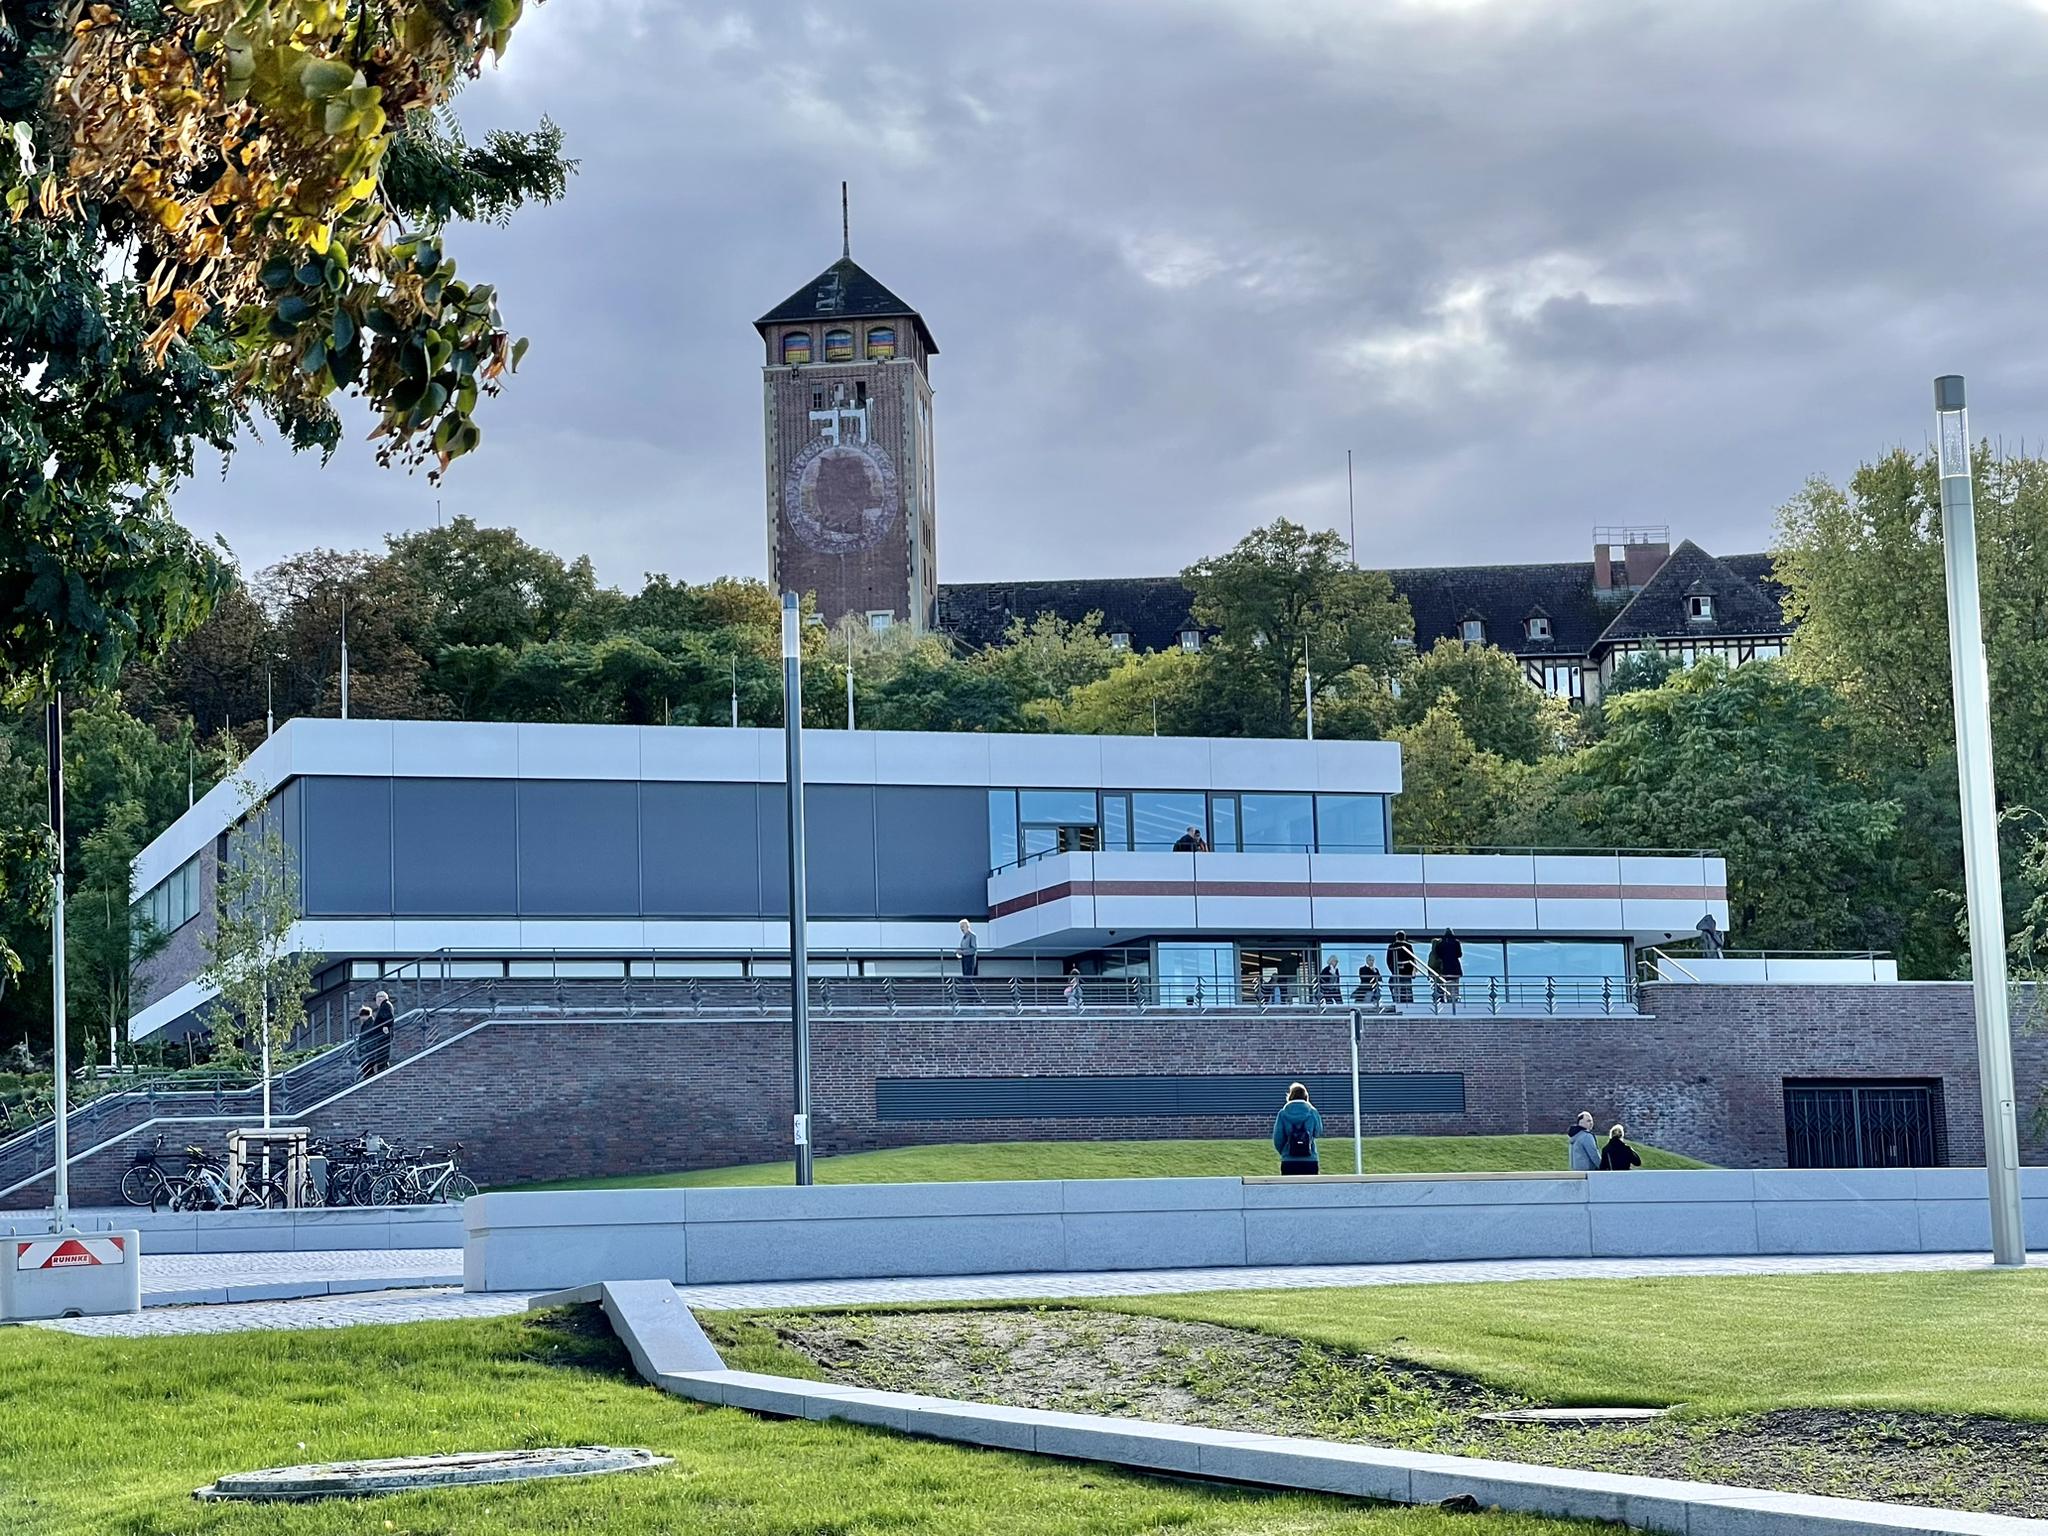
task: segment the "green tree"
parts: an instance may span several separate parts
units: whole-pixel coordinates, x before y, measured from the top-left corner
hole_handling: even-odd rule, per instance
[[[1462,851],[1496,843],[1501,808],[1514,800],[1515,764],[1476,745],[1466,728],[1453,695],[1432,706],[1413,722],[1396,727],[1390,736],[1401,745],[1403,788],[1393,805],[1395,841],[1399,846]]]
[[[1841,722],[1839,701],[1777,662],[1752,663],[1733,670],[1709,659],[1675,675],[1659,688],[1641,690],[1611,701],[1605,735],[1562,765],[1548,795],[1527,797],[1535,809],[1519,819],[1536,843],[1651,848],[1708,848],[1727,858],[1731,934],[1744,947],[1784,949],[1887,948],[1893,938],[1891,854],[1901,811],[1896,800],[1873,793],[1861,776],[1857,740]]]
[[[865,706],[864,720],[874,729],[945,731],[1016,731],[1026,724],[1017,699],[1005,681],[971,665],[924,647],[905,657],[892,676],[873,689]],[[831,701],[829,689],[814,689],[809,668],[805,669],[807,704],[816,701],[821,691]],[[843,703],[834,712],[843,723]]]
[[[1203,654],[1171,650],[1123,657],[1105,676],[1070,689],[1063,698],[1033,700],[1024,706],[1026,717],[1042,728],[1063,733],[1121,735],[1196,735],[1202,713],[1205,666]]]
[[[470,517],[458,516],[445,525],[391,538],[382,569],[419,604],[418,626],[423,654],[436,658],[448,646],[519,646],[561,637],[572,616],[597,595],[594,569],[586,555],[571,561],[526,542],[513,528],[480,528]]]
[[[255,1044],[263,1082],[263,1116],[266,1129],[271,1122],[271,1081],[273,1061],[305,1019],[304,1000],[320,956],[294,947],[300,900],[294,854],[283,833],[281,817],[256,794],[245,795],[243,815],[229,835],[228,855],[220,864],[215,928],[204,942],[208,960],[198,979],[218,996],[208,1013],[217,1043],[232,1039]]]
[[[1495,647],[1445,639],[1414,661],[1403,675],[1394,717],[1403,725],[1414,727],[1440,706],[1454,714],[1477,750],[1519,763],[1531,763],[1562,750],[1575,731],[1568,706],[1530,686],[1516,658]]]
[[[1361,668],[1371,677],[1391,678],[1400,667],[1401,642],[1413,632],[1408,607],[1384,573],[1353,569],[1342,538],[1331,532],[1313,532],[1283,519],[1251,533],[1229,552],[1197,562],[1182,574],[1193,595],[1194,618],[1217,635],[1205,650],[1205,725],[1221,734],[1280,737],[1301,733],[1305,668],[1319,695],[1334,679]]]
[[[1028,624],[1021,618],[1012,618],[1001,643],[974,656],[972,664],[1004,683],[1021,700],[1053,700],[1107,677],[1119,658],[1101,629],[1102,616],[1098,611],[1071,623],[1051,614],[1041,614]]]

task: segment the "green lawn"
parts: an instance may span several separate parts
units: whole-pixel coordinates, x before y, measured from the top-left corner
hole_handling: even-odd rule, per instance
[[[1685,1405],[1706,1413],[1793,1406],[1890,1408],[2048,1419],[2048,1271],[1704,1278],[1448,1285],[1193,1295],[1100,1303],[1111,1310],[1211,1321],[1444,1368],[1553,1403]]]
[[[1152,1141],[970,1143],[912,1147],[818,1159],[814,1172],[819,1183],[895,1183],[1002,1180],[1272,1175],[1278,1170],[1270,1144],[1248,1140],[1160,1140]],[[1563,1170],[1566,1139],[1560,1134],[1446,1137],[1380,1136],[1365,1139],[1367,1173],[1423,1173]],[[517,1187],[536,1190],[667,1187],[727,1187],[792,1183],[793,1163],[773,1163],[535,1183]],[[1330,1136],[1320,1146],[1324,1169],[1332,1174],[1352,1171],[1350,1141]],[[1646,1168],[1694,1168],[1706,1166],[1677,1154],[1639,1145]]]
[[[589,1311],[483,1322],[103,1341],[27,1329],[0,1330],[0,1530],[47,1536],[179,1536],[210,1532],[272,1536],[478,1536],[670,1536],[810,1536],[819,1532],[898,1532],[911,1536],[1088,1536],[1169,1531],[1192,1536],[1570,1536],[1589,1528],[1517,1516],[1472,1517],[1164,1482],[1088,1467],[919,1441],[849,1426],[771,1420],[683,1403],[629,1378],[617,1343]],[[223,1472],[320,1459],[584,1443],[644,1446],[675,1458],[672,1468],[617,1477],[298,1505],[201,1505],[190,1492]]]

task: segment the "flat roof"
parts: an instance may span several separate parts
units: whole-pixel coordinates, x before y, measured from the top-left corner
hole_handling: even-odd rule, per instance
[[[266,797],[293,777],[322,776],[782,783],[786,746],[781,729],[366,720],[303,718],[288,721],[254,751],[237,773],[214,788],[137,855],[131,889],[145,893],[240,818],[246,799]],[[1154,790],[1309,791],[1397,794],[1403,785],[1400,749],[1394,742],[1078,735],[812,730],[804,731],[805,783]]]

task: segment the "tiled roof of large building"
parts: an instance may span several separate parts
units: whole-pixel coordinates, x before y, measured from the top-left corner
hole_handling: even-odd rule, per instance
[[[937,627],[977,650],[1000,643],[1012,619],[1022,618],[1027,624],[1041,614],[1053,614],[1071,623],[1099,611],[1104,634],[1129,633],[1134,651],[1176,649],[1181,632],[1190,626],[1191,593],[1176,577],[1029,582],[941,583],[937,598]]]
[[[1790,632],[1778,605],[1783,589],[1774,579],[1769,555],[1751,554],[1717,559],[1685,540],[1640,590],[1601,598],[1592,562],[1399,569],[1387,573],[1397,593],[1408,598],[1419,648],[1460,635],[1463,620],[1479,618],[1488,642],[1522,656],[1585,656],[1616,640],[1695,634],[1766,636]],[[1013,617],[1029,620],[1047,612],[1071,622],[1100,611],[1105,633],[1128,632],[1137,651],[1177,647],[1181,632],[1191,626],[1191,593],[1175,576],[1064,581],[941,584],[937,600],[936,626],[973,649],[998,644]],[[1686,597],[1705,594],[1715,598],[1712,621],[1689,620]],[[1530,640],[1526,621],[1534,615],[1550,620],[1550,639]]]
[[[757,328],[819,320],[907,316],[915,322],[928,354],[939,351],[920,314],[846,256],[842,258],[755,322]]]
[[[1681,543],[1659,569],[1615,617],[1601,637],[1604,642],[1693,634],[1728,636],[1776,635],[1789,632],[1776,599],[1755,577],[1745,576],[1688,540]],[[1688,600],[1693,597],[1711,598],[1711,618],[1691,619]]]

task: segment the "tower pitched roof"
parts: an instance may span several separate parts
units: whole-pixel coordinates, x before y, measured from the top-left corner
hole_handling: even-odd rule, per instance
[[[939,348],[920,314],[849,258],[843,257],[754,322],[764,333],[769,326],[837,319],[908,317],[916,326],[926,354],[936,354]]]
[[[1730,562],[1714,558],[1690,540],[1683,541],[1657,572],[1614,617],[1599,638],[1602,645],[1624,640],[1702,633],[1721,635],[1772,636],[1790,633],[1773,590],[1765,586],[1760,573],[1737,568],[1737,564],[1754,567],[1754,557],[1735,557]],[[1699,622],[1688,618],[1686,597],[1705,595],[1713,598],[1713,618]]]

